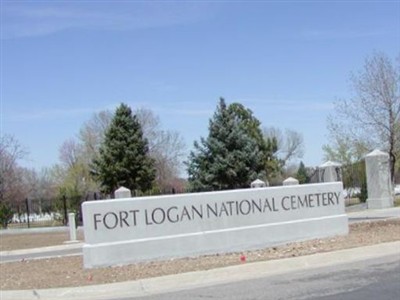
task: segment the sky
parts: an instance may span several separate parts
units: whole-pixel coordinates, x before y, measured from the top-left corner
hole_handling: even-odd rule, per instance
[[[295,130],[303,135],[305,150],[302,160],[308,167],[323,164],[322,145],[329,143],[326,118],[334,112],[334,100],[351,98],[350,73],[362,70],[365,59],[376,51],[383,52],[394,60],[400,53],[400,1],[127,1],[56,1],[1,1],[1,16],[0,95],[1,99],[0,124],[1,134],[13,135],[30,153],[20,164],[37,170],[59,163],[59,150],[63,142],[78,135],[79,130],[97,111],[114,110],[122,101],[133,108],[150,108],[160,119],[163,129],[178,131],[185,141],[187,152],[192,149],[194,141],[207,136],[209,120],[213,115],[220,97],[224,97],[227,103],[239,102],[252,110],[263,126]]]

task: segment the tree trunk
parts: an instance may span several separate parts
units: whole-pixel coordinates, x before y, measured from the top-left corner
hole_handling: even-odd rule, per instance
[[[395,168],[396,158],[393,152],[394,151],[390,151],[389,156],[390,156],[389,160],[390,158],[390,166],[391,180],[394,187],[395,184]]]

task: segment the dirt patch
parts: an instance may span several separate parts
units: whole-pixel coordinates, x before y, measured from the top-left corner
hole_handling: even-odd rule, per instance
[[[60,245],[69,240],[69,232],[65,231],[66,232],[43,233],[9,234],[0,236],[0,251],[7,251],[14,250],[35,248],[51,246]],[[77,235],[77,239],[83,241],[83,232],[78,231]]]
[[[369,245],[400,240],[400,219],[383,221],[367,222],[350,225],[350,232],[348,236],[341,236],[325,239],[319,239],[303,242],[293,243],[283,246],[239,253],[231,253],[220,255],[212,255],[193,258],[174,259],[147,263],[140,263],[127,266],[102,268],[86,270],[82,267],[82,257],[79,256],[37,260],[25,260],[20,262],[4,263],[0,265],[1,271],[0,286],[1,290],[30,289],[37,289],[61,287],[70,287],[118,282],[199,270],[205,270],[243,263],[243,256],[246,260],[246,263],[306,255],[323,252]]]

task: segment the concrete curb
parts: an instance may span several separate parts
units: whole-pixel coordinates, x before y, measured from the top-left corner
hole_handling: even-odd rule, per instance
[[[207,286],[252,279],[302,270],[312,269],[335,265],[345,264],[352,262],[372,259],[385,256],[398,255],[400,260],[400,241],[387,243],[363,247],[342,250],[299,257],[238,265],[234,266],[203,271],[184,273],[180,274],[119,283],[69,288],[63,288],[40,290],[0,291],[0,299],[4,300],[13,299],[25,300],[32,299],[68,299],[72,300],[79,299],[108,299],[128,297],[132,298],[164,293]]]

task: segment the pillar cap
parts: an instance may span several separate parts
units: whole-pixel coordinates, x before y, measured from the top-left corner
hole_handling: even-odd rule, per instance
[[[257,187],[265,187],[267,186],[266,182],[263,181],[259,179],[254,180],[252,183],[251,181],[251,186],[252,188]]]
[[[331,161],[328,161],[323,164],[319,166],[320,168],[331,167],[339,167],[343,166],[339,163]]]
[[[389,156],[389,154],[378,149],[375,149],[375,150],[367,154],[365,157],[383,156]]]
[[[129,192],[127,191],[131,192],[130,191],[129,189],[122,186],[115,191],[116,192]]]
[[[299,179],[298,181],[297,179],[292,177],[289,177],[282,182],[284,183],[293,182],[293,183],[297,182],[295,183],[299,183]]]

